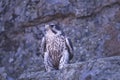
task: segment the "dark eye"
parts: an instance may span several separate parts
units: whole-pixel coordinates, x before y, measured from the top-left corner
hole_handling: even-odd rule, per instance
[[[53,26],[55,25],[50,25],[51,28],[55,27]]]

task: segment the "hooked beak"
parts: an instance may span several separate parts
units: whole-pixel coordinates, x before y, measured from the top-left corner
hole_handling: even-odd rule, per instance
[[[51,29],[50,25],[46,24],[45,27],[46,32],[47,30],[51,30],[52,28]]]
[[[45,26],[45,29],[49,29],[49,25],[47,23]]]

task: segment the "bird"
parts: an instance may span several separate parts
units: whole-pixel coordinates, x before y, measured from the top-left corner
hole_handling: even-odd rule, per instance
[[[55,24],[45,24],[44,28],[45,30],[45,34],[43,38],[42,37],[41,46],[41,50],[44,60],[45,69],[48,73],[49,72],[53,70],[57,70],[61,69],[67,64],[68,64],[73,57],[73,46],[71,40],[67,37],[65,35],[60,27],[61,26],[59,26]]]

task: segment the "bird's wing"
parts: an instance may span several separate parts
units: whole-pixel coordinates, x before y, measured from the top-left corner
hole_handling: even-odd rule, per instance
[[[69,54],[69,59],[71,60],[73,57],[73,46],[71,40],[68,38],[66,38],[66,44]]]
[[[42,39],[41,45],[41,49],[42,57],[44,57],[44,53],[46,48],[46,41],[44,36]]]

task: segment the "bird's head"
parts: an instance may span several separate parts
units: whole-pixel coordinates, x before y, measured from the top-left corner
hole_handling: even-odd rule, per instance
[[[48,32],[50,32],[56,35],[61,35],[62,33],[62,31],[59,26],[58,26],[54,24],[46,24],[45,27],[46,34]]]

